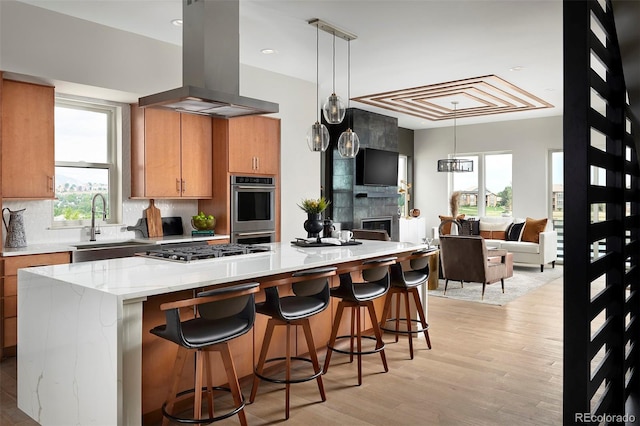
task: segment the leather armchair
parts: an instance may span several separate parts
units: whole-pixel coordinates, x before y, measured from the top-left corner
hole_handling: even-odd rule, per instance
[[[484,238],[477,236],[456,236],[446,235],[440,237],[440,243],[442,268],[445,279],[445,295],[449,280],[464,282],[473,282],[482,283],[482,299],[484,296],[486,285],[500,281],[504,294],[504,280],[508,275],[506,262],[507,250],[492,250],[489,254]],[[500,256],[500,262],[489,262],[489,256],[494,258]]]

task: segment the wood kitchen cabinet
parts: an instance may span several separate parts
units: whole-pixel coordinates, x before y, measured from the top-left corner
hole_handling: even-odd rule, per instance
[[[70,262],[70,252],[55,253],[4,257],[0,259],[1,270],[0,287],[0,359],[6,356],[12,356],[16,354],[17,338],[17,270],[21,268],[50,265],[65,264]]]
[[[198,210],[216,216],[216,234],[230,234],[230,207],[231,198],[230,179],[231,175],[261,175],[274,176],[276,183],[276,241],[280,240],[280,127],[280,119],[264,116],[248,116],[229,119],[213,118],[213,197],[209,200],[200,200]]]
[[[54,148],[54,112],[55,100],[54,87],[2,79],[2,98],[1,96],[2,126],[1,134],[2,146],[2,196],[6,199],[53,199],[55,195],[54,186],[55,167]]]
[[[236,173],[272,175],[279,174],[280,164],[280,120],[263,116],[248,116],[225,120],[228,127],[229,161],[229,172]]]
[[[132,146],[131,150],[132,170],[132,197],[145,198],[212,198],[212,122],[210,117],[190,114],[177,113],[169,110],[148,108],[144,109],[132,105]]]

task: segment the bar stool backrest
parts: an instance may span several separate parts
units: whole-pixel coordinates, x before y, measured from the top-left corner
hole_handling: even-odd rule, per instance
[[[199,315],[203,318],[210,320],[214,320],[236,316],[247,319],[252,323],[255,317],[254,298],[254,293],[250,294],[232,297],[199,305],[198,308]],[[236,293],[251,289],[257,285],[254,283],[248,283],[248,284],[206,291],[199,293],[196,297],[204,297]]]
[[[425,256],[413,259],[409,261],[411,269],[414,270],[421,270],[428,269],[429,265],[429,258],[428,256]]]
[[[328,277],[322,277],[292,284],[292,288],[293,292],[296,296],[303,296],[312,297],[324,292],[325,288],[328,288]]]

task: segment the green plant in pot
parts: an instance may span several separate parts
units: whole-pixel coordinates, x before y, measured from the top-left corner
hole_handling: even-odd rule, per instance
[[[318,198],[320,199],[303,199],[301,203],[298,206],[307,213],[308,218],[304,223],[304,228],[308,233],[307,238],[316,238],[320,241],[320,233],[323,229],[322,212],[329,206],[330,202],[323,197]]]
[[[214,230],[216,222],[214,215],[205,215],[204,212],[201,212],[197,215],[192,217],[191,223],[193,228],[197,230]]]

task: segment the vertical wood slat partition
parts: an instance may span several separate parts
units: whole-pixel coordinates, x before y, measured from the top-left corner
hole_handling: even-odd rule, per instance
[[[633,116],[628,106],[621,59],[610,0],[565,1],[563,5],[564,61],[564,164],[565,207],[564,274],[564,354],[563,417],[565,424],[587,423],[624,424],[624,415],[635,415],[640,386],[640,325],[639,267],[640,247],[640,190],[638,118]],[[592,256],[591,246],[603,241],[606,251],[599,257]],[[605,183],[596,181],[597,174],[605,176]]]

